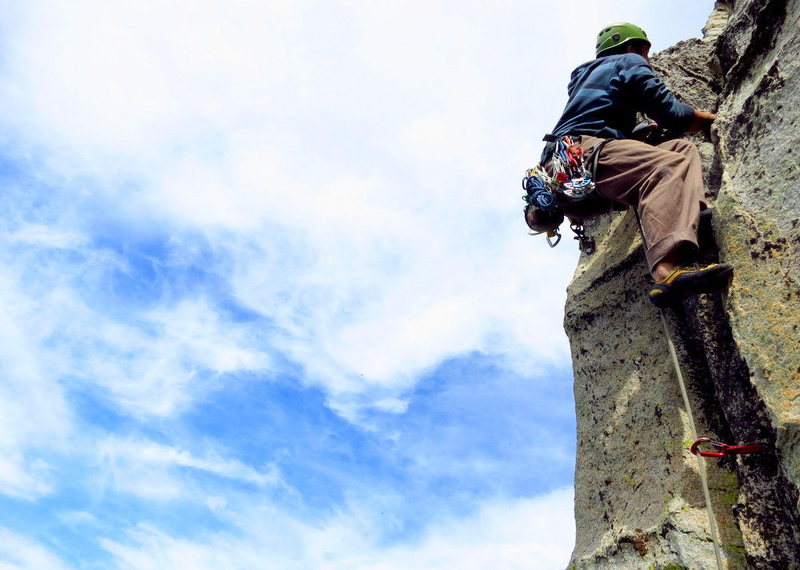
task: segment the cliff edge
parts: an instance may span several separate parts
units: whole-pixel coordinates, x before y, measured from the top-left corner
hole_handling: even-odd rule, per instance
[[[719,0],[706,27],[704,39],[687,40],[652,57],[653,68],[684,103],[719,113],[710,138],[694,137],[703,157],[707,196],[714,212],[710,224],[701,225],[701,256],[734,264],[736,272],[729,293],[695,297],[665,312],[669,330],[675,341],[699,435],[733,444],[763,444],[766,452],[705,461],[724,565],[733,568],[800,568],[800,329],[800,63],[800,0]],[[570,566],[578,568],[716,568],[714,548],[696,460],[687,449],[692,437],[658,311],[644,295],[649,279],[634,216],[630,211],[600,218],[587,225],[587,232],[597,239],[597,254],[582,255],[568,293],[564,323],[571,344],[578,425],[575,501],[577,539]]]

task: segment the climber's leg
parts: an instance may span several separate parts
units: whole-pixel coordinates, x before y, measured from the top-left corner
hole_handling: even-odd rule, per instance
[[[700,157],[695,146],[683,140],[669,141],[658,146],[653,146],[634,140],[616,140],[608,143],[601,152],[597,174],[597,191],[604,197],[636,208],[640,217],[646,243],[645,251],[649,267],[656,280],[663,279],[675,265],[689,261],[697,246],[697,229],[700,209],[705,207]]]

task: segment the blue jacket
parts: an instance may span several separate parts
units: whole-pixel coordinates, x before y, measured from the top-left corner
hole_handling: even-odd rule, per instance
[[[691,124],[694,114],[693,108],[678,101],[674,96],[654,74],[647,60],[638,54],[628,53],[601,57],[582,65],[573,71],[568,88],[569,99],[561,118],[552,132],[557,137],[582,134],[615,139],[627,138],[636,125],[636,111],[641,112],[658,122],[659,126],[684,133]]]

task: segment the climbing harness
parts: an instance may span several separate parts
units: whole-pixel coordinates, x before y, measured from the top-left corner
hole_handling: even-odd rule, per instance
[[[522,198],[526,203],[525,211],[526,221],[531,210],[536,212],[537,218],[542,217],[545,221],[534,225],[528,224],[534,231],[532,235],[546,234],[549,247],[555,247],[562,238],[558,228],[564,217],[558,218],[556,214],[559,210],[559,201],[581,201],[595,190],[594,176],[600,149],[605,141],[598,146],[590,163],[585,149],[581,147],[569,136],[557,137],[548,134],[543,139],[552,145],[552,154],[547,168],[540,164],[527,171],[522,181],[522,186],[526,193]],[[595,249],[594,240],[586,235],[582,224],[574,223],[570,226],[575,235],[581,252],[591,254]]]
[[[762,452],[766,450],[761,444],[743,445],[731,445],[721,442],[712,440],[706,437],[703,437],[696,440],[691,446],[690,450],[692,454],[707,457],[726,457],[730,455],[736,455]],[[702,444],[707,444],[718,450],[717,452],[703,451],[698,449]]]

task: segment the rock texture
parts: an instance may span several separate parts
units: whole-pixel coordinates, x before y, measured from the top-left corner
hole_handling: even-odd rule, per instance
[[[684,41],[652,58],[655,70],[685,103],[720,114],[710,138],[695,140],[704,158],[708,198],[714,208],[713,227],[701,227],[702,256],[734,263],[737,272],[727,296],[716,294],[691,299],[665,313],[681,361],[699,434],[732,443],[762,443],[767,453],[705,462],[724,563],[729,568],[800,568],[800,307],[800,76],[800,0],[719,0],[701,39]],[[578,426],[575,509],[578,535],[570,566],[581,568],[716,568],[708,515],[699,480],[697,460],[687,451],[693,435],[686,416],[659,315],[643,294],[649,281],[634,216],[629,212],[600,218],[587,227],[598,243],[597,254],[582,256],[569,290],[564,323],[572,346]]]

